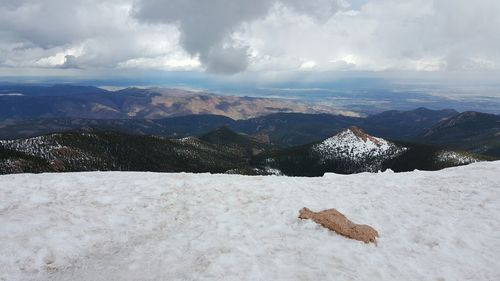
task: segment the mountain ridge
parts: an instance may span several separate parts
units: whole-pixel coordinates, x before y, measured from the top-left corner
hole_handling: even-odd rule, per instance
[[[500,157],[500,116],[491,114],[469,111],[458,114],[452,118],[439,123],[426,131],[420,136],[418,140],[427,143],[461,149],[483,154]]]
[[[263,169],[273,169],[289,176],[321,176],[325,173],[333,172],[334,173],[347,174],[363,172],[375,172],[390,169],[397,172],[411,171],[416,169],[423,170],[438,170],[443,168],[467,164],[489,159],[482,156],[460,151],[446,150],[433,146],[418,144],[388,141],[384,139],[372,136],[357,127],[352,127],[342,131],[326,140],[296,147],[260,154],[253,160],[253,164]]]
[[[59,133],[24,139],[5,141],[0,141],[1,147],[41,159],[50,163],[52,170],[68,172],[101,170],[106,171],[145,171],[168,172],[204,172],[223,173],[228,170],[247,167],[245,156],[239,150],[213,145],[194,138],[176,139],[164,139],[159,137],[131,135],[108,132],[88,132],[86,133]],[[10,159],[5,157],[3,163]]]
[[[14,84],[4,85],[0,84],[0,119],[67,118],[112,119],[159,119],[172,116],[181,116],[195,114],[211,114],[227,116],[236,119],[245,119],[280,112],[331,113],[351,115],[358,115],[356,113],[317,103],[302,102],[284,99],[234,96],[176,89],[160,88],[130,88],[114,91],[110,91],[91,86],[57,85],[48,86],[40,85],[18,85]]]
[[[384,118],[380,119],[380,115],[370,116],[362,118],[325,114],[279,113],[243,120],[235,120],[228,117],[216,115],[191,115],[158,119],[93,119],[71,118],[24,120],[5,120],[0,122],[0,139],[11,139],[31,137],[58,132],[98,130],[141,135],[153,135],[171,138],[180,138],[188,136],[202,136],[220,127],[225,126],[236,132],[254,136],[258,136],[269,141],[271,145],[282,147],[291,147],[306,144],[325,139],[351,126],[358,126],[370,134],[379,136],[386,139],[435,145],[466,150],[491,156],[500,157],[500,133],[497,121],[484,121],[480,116],[497,119],[496,115],[467,112],[448,117],[454,111],[448,110],[439,111],[417,109],[407,113],[400,111],[391,111],[387,114],[381,113]],[[453,131],[431,136],[433,132],[445,129]],[[422,122],[422,114],[430,114],[429,118]],[[442,127],[451,123],[455,124],[452,129]],[[457,123],[456,118],[470,121]],[[401,116],[413,116],[402,120]],[[472,121],[471,125],[462,126]],[[474,122],[474,116],[479,119]]]
[[[0,141],[0,173],[40,172],[111,171],[198,172],[247,174],[248,175],[283,174],[293,176],[321,176],[325,173],[330,172],[347,174],[391,169],[395,171],[408,171],[416,169],[435,170],[489,159],[451,150],[444,150],[434,147],[393,142],[372,136],[356,127],[352,127],[322,141],[296,147],[281,149],[272,146],[253,137],[236,133],[227,128],[220,128],[200,138],[188,137],[177,139],[169,139],[152,136],[129,135],[124,133],[90,131],[86,132],[59,133],[23,139]]]

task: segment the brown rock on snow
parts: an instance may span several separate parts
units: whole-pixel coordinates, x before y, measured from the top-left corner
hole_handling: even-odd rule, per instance
[[[335,209],[330,209],[315,213],[307,208],[304,208],[299,211],[299,219],[310,219],[319,224],[339,234],[349,238],[361,241],[368,243],[372,242],[375,244],[377,244],[376,238],[379,237],[378,232],[370,226],[366,225],[355,224]]]

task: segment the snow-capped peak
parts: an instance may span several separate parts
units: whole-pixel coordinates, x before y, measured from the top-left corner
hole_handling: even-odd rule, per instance
[[[375,137],[368,134],[358,127],[351,127],[328,139],[327,139],[313,147],[313,151],[314,151],[320,154],[326,159],[332,159],[336,157],[345,158],[353,160],[356,160],[381,156],[394,156],[401,152],[403,148],[398,147],[397,145],[382,138]]]

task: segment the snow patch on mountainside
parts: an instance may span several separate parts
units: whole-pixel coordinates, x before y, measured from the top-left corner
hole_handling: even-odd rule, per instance
[[[0,280],[306,280],[500,280],[500,179],[500,162],[484,162],[435,172],[385,173],[348,175],[328,174],[321,178],[251,177],[232,175],[136,173],[108,172],[0,176]],[[342,237],[311,222],[298,219],[298,210],[305,206],[317,211],[334,207],[356,222],[371,225],[380,233],[377,247]]]
[[[14,140],[0,140],[0,146],[4,147],[4,148],[24,153],[28,155],[40,157],[46,160],[51,164],[61,163],[61,161],[66,161],[70,163],[79,162],[82,168],[97,161],[97,157],[90,155],[79,149],[70,147],[64,145],[62,140],[63,136],[62,134],[50,134],[52,135],[40,136],[31,138]],[[82,133],[81,135],[87,138],[95,138],[95,135],[86,133]]]
[[[29,155],[42,157],[46,159],[55,159],[59,156],[54,152],[65,148],[57,141],[58,133],[50,136],[40,136],[26,139],[14,140],[0,140],[0,145],[5,148],[25,153]]]
[[[61,153],[64,154],[66,147],[60,144],[56,139],[62,135],[56,134],[48,136],[41,136],[32,138],[15,140],[0,140],[0,145],[5,148],[13,150],[22,152],[32,156],[36,156],[41,157],[50,161],[53,161],[61,157]]]
[[[359,161],[371,158],[372,159],[378,158],[383,159],[393,158],[406,149],[398,146],[393,143],[381,138],[374,137],[367,134],[357,128],[349,128],[332,137],[327,139],[313,147],[313,151],[322,156],[323,160],[330,160],[340,158],[355,161]]]
[[[459,153],[452,151],[440,151],[437,156],[437,160],[440,162],[447,162],[452,163],[455,165],[461,165],[479,162],[479,160],[478,159],[468,155]]]
[[[267,166],[265,168],[265,172],[270,175],[282,176],[284,174],[278,169]]]

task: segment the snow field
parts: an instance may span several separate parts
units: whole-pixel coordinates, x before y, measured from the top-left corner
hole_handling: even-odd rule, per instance
[[[500,280],[500,162],[474,164],[435,172],[386,173],[347,175],[328,174],[321,178],[253,177],[234,175],[136,173],[110,172],[0,176],[0,280]],[[297,219],[299,209],[306,206],[316,211],[335,207],[356,223],[370,224],[380,233],[377,247],[342,237],[313,223]]]

